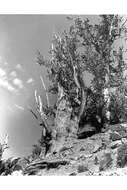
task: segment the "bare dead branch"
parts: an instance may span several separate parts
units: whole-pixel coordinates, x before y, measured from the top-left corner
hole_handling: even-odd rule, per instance
[[[37,116],[31,108],[29,108],[29,111],[33,114],[34,118],[38,120],[38,117]]]
[[[37,106],[37,111],[39,114],[42,120],[43,126],[49,133],[51,130],[49,126],[48,125],[47,121],[48,119],[46,115],[43,110],[43,106],[42,101],[40,95],[37,95],[37,91],[36,90],[35,97],[36,102]],[[35,118],[36,117],[33,111],[30,113],[34,114]]]
[[[35,101],[38,106],[38,100],[37,95],[37,91],[36,89],[34,94],[35,96]]]
[[[45,84],[42,76],[40,76],[41,81],[46,94],[47,102],[48,108],[50,104],[49,102],[49,98]]]
[[[115,17],[115,14],[112,19],[110,28],[109,33],[110,37],[111,35],[111,33],[113,28],[112,24],[113,26],[113,21]]]

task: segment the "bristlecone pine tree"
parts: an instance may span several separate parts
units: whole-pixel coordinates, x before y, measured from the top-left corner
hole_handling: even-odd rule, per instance
[[[38,56],[38,64],[47,68],[48,77],[51,82],[51,85],[48,92],[57,94],[57,101],[53,109],[48,105],[45,110],[40,101],[40,112],[44,122],[43,125],[46,131],[54,137],[55,145],[59,141],[62,147],[62,145],[68,135],[76,136],[78,125],[83,118],[87,118],[88,115],[95,116],[99,115],[102,126],[109,124],[112,117],[116,117],[112,108],[111,103],[116,106],[114,110],[116,109],[119,100],[114,98],[113,92],[122,93],[125,101],[125,95],[126,77],[124,73],[126,69],[126,63],[124,58],[125,54],[125,49],[122,45],[120,48],[117,44],[119,40],[125,41],[127,30],[125,26],[126,22],[124,19],[117,15],[100,15],[100,21],[96,24],[91,24],[88,19],[77,18],[72,21],[74,21],[68,32],[64,31],[61,36],[55,35],[51,47],[50,52],[51,58],[46,61],[39,51]],[[91,85],[88,89],[84,80],[84,75],[85,71],[92,73],[93,78]],[[52,128],[47,126],[46,119],[51,113],[54,114],[55,126],[52,134]],[[37,102],[39,103],[40,99],[38,98]],[[120,106],[124,106],[121,102]],[[57,152],[57,148],[53,150]],[[126,109],[124,109],[125,113]]]

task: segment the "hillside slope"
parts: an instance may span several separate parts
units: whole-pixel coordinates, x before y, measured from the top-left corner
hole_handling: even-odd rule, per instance
[[[103,132],[94,135],[90,137],[84,139],[68,138],[64,144],[63,148],[58,153],[54,154],[48,154],[45,158],[41,157],[35,160],[30,163],[25,165],[22,175],[36,175],[40,176],[47,175],[87,175],[85,176],[92,175],[127,175],[127,167],[126,169],[127,163],[127,124],[118,124],[111,126]]]

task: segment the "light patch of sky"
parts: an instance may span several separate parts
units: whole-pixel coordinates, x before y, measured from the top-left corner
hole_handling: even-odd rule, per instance
[[[15,107],[20,110],[24,110],[23,111],[25,110],[22,106],[15,104]]]
[[[23,84],[22,80],[21,80],[17,78],[16,77],[13,81],[13,84],[17,86],[18,88],[22,89],[23,88]]]
[[[30,83],[34,82],[34,79],[32,78],[30,78],[25,82],[29,84]]]
[[[17,75],[16,71],[12,71],[11,73],[10,71],[10,76],[13,77],[17,77]]]
[[[16,69],[21,70],[22,70],[22,66],[19,64],[18,63],[15,67]]]
[[[0,75],[1,77],[5,77],[6,76],[6,72],[1,68],[0,69]]]

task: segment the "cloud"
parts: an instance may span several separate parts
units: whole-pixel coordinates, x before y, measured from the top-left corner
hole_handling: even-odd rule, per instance
[[[21,110],[25,110],[24,109],[22,106],[15,104],[15,107]]]
[[[20,79],[16,78],[13,80],[13,84],[19,87],[19,88],[23,88],[23,83]]]
[[[0,87],[1,87],[11,92],[15,92],[18,93],[18,91],[24,87],[23,83],[24,82],[17,77],[18,76],[17,71],[16,69],[21,70],[22,70],[22,66],[19,64],[18,63],[15,67],[15,70],[13,70],[9,71],[7,67],[8,65],[9,64],[5,61],[4,61],[2,57],[0,55],[0,66],[2,62],[2,66],[0,68]],[[32,82],[32,78],[28,80],[28,83],[31,83]]]
[[[8,82],[6,71],[1,68],[0,69],[0,86],[12,92],[16,91],[16,90],[10,82],[9,84],[9,80]]]
[[[0,70],[0,77],[6,77],[6,73],[1,67]]]
[[[22,70],[22,66],[19,64],[17,64],[15,68],[19,70]]]
[[[34,82],[34,79],[32,78],[30,78],[25,82],[29,84],[30,83]]]
[[[7,66],[8,64],[8,62],[4,62],[4,65]]]
[[[0,86],[12,92],[16,92],[16,89],[5,79],[1,79],[0,77]]]
[[[5,61],[2,57],[1,55],[0,57],[0,64],[4,65],[5,66],[9,65],[7,64],[9,63]]]
[[[16,71],[12,71],[10,74],[11,77],[17,77],[17,75]]]

